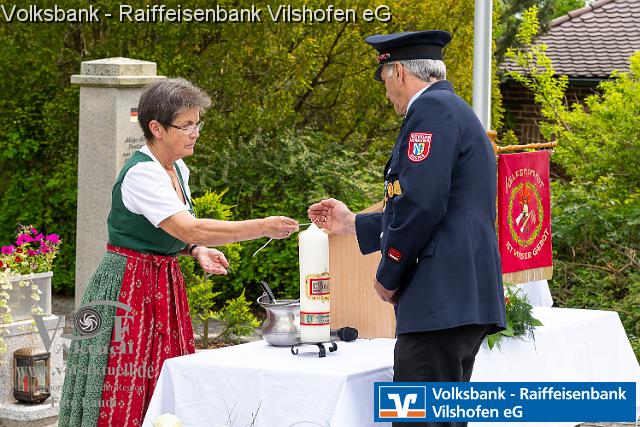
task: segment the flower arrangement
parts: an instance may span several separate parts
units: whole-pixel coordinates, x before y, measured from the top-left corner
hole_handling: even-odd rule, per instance
[[[15,245],[6,246],[2,246],[0,257],[0,271],[10,269],[13,274],[23,274],[36,273],[50,271],[52,267],[53,261],[59,251],[60,239],[56,234],[45,235],[39,232],[32,226],[25,226],[21,225],[18,229]]]
[[[534,340],[534,333],[535,327],[544,325],[539,320],[533,317],[532,312],[532,306],[530,305],[526,296],[521,294],[521,290],[513,285],[507,283],[504,288],[507,328],[504,330],[487,337],[487,343],[490,349],[497,345],[500,349],[500,344],[503,337],[515,338],[523,340],[530,338]]]
[[[16,276],[25,275],[50,271],[54,260],[59,250],[61,239],[55,234],[45,235],[39,232],[32,226],[25,226],[21,225],[18,229],[15,245],[2,246],[0,250],[0,355],[6,351],[6,345],[2,336],[3,329],[2,325],[14,322],[9,304],[10,296],[9,292],[13,290]],[[35,302],[31,308],[31,314],[43,314],[43,309],[36,304],[40,299],[42,292],[29,276],[21,277],[17,284],[20,289],[30,287],[31,295],[31,300]]]

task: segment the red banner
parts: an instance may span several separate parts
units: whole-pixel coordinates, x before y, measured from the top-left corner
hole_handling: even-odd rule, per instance
[[[549,151],[540,151],[510,154],[500,154],[498,161],[498,212],[499,244],[502,261],[503,280],[515,283],[522,283],[533,280],[550,279],[552,275],[552,251],[549,171]]]

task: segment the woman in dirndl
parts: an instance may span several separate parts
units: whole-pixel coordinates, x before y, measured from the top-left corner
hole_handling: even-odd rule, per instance
[[[190,200],[189,171],[181,158],[192,155],[203,124],[200,117],[212,101],[201,89],[183,79],[164,79],[144,87],[138,106],[138,119],[147,143],[130,158],[119,174],[113,187],[111,209],[107,222],[109,239],[105,256],[87,286],[75,320],[75,336],[69,351],[59,415],[59,426],[140,426],[165,359],[195,352],[192,326],[183,278],[177,260],[178,255],[192,255],[207,274],[226,274],[228,263],[221,251],[208,247],[264,237],[285,238],[298,229],[297,221],[282,216],[242,221],[225,221],[195,218]]]

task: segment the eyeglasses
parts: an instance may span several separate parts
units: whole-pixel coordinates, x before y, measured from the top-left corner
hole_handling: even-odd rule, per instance
[[[190,135],[196,133],[196,129],[200,133],[204,125],[204,121],[200,121],[200,122],[193,124],[184,126],[170,125],[168,126],[184,131]]]

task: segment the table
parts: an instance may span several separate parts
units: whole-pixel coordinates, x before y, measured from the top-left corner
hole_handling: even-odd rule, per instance
[[[292,355],[288,348],[272,347],[261,341],[179,357],[165,362],[143,426],[152,427],[152,421],[164,413],[173,413],[184,421],[184,427],[233,426],[278,427],[282,426],[381,427],[391,425],[387,423],[373,423],[373,381],[391,381],[394,339],[374,339],[339,344],[339,350],[322,359],[303,346],[298,356]],[[535,341],[505,340],[500,350],[489,350],[484,344],[478,354],[472,381],[637,381],[637,411],[640,415],[640,370],[616,312],[536,307],[532,313],[545,324],[537,330]],[[514,426],[535,426],[535,423],[519,424],[501,423],[501,427]],[[536,425],[548,427],[549,423]],[[479,427],[487,425],[475,423]]]
[[[640,417],[640,367],[629,342],[617,313],[609,311],[587,310],[561,308],[533,307],[533,313],[545,326],[536,329],[535,342],[526,342],[518,340],[507,340],[501,351],[489,350],[484,344],[476,359],[472,381],[482,382],[495,381],[541,382],[554,381],[573,381],[578,382],[601,381],[636,381],[636,414]],[[516,424],[500,423],[500,427],[514,426],[541,427],[550,427],[550,423],[536,423]],[[576,425],[572,423],[552,423],[554,427]],[[469,423],[469,426],[486,427],[487,423]]]
[[[357,427],[363,425],[362,420],[373,420],[373,381],[392,381],[393,339],[378,339],[373,340],[360,340],[350,343],[338,343],[338,350],[320,359],[316,350],[307,346],[301,347],[298,356],[292,355],[289,348],[273,347],[261,341],[199,353],[165,361],[144,425],[151,427],[150,421],[167,412],[174,414],[184,421],[185,426],[248,426],[257,412],[255,427],[277,427],[297,423],[301,426],[321,425]]]

